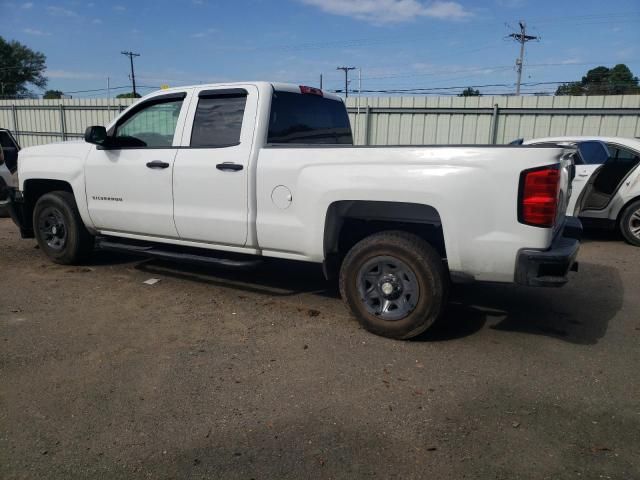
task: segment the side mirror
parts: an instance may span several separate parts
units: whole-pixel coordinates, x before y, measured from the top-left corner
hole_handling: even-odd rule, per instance
[[[84,135],[84,139],[87,143],[94,144],[100,146],[105,146],[108,138],[106,128],[103,126],[92,126],[87,128]]]

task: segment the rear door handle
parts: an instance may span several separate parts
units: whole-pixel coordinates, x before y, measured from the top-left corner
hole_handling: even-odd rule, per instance
[[[167,168],[171,165],[170,164],[166,162],[156,160],[156,161],[149,162],[145,165],[149,168],[154,169],[163,169]]]
[[[224,162],[226,163],[221,163],[216,165],[216,169],[223,171],[239,171],[243,170],[243,165],[233,163],[229,162]]]

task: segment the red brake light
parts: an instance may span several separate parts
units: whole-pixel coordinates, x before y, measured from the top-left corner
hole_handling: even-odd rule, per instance
[[[519,209],[519,221],[525,224],[535,226],[548,228],[553,226],[555,222],[557,213],[560,182],[560,170],[555,166],[550,166],[537,169],[529,170],[522,172],[521,177]]]
[[[314,87],[306,86],[299,86],[300,90],[302,94],[310,94],[319,96],[323,97],[323,93],[322,90]]]

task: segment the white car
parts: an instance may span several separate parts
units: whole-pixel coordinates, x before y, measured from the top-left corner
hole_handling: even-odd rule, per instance
[[[243,267],[265,256],[323,264],[327,278],[338,277],[343,300],[367,330],[392,338],[410,338],[428,329],[444,310],[450,282],[488,281],[538,286],[560,286],[567,282],[579,248],[580,222],[565,215],[575,150],[557,147],[461,146],[354,147],[346,107],[340,98],[311,87],[275,83],[259,82],[182,87],[152,93],[124,111],[111,125],[88,127],[84,141],[29,147],[20,152],[18,164],[19,187],[10,193],[12,214],[24,237],[35,237],[42,251],[55,262],[66,264],[80,262],[95,246],[177,260]]]
[[[626,240],[632,245],[640,246],[640,139],[617,137],[604,137],[568,136],[535,139],[524,141],[523,145],[566,144],[576,145],[579,153],[576,157],[576,174],[572,184],[573,190],[567,213],[579,217],[584,225],[614,229],[619,229]]]
[[[17,156],[20,149],[17,143],[9,131],[5,129],[0,129],[0,217],[5,217],[9,216],[8,203],[9,199],[8,194],[8,189],[16,186],[16,182],[15,173],[17,169]]]

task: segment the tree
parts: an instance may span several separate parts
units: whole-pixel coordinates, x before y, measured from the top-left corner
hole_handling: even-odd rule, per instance
[[[604,66],[599,66],[588,71],[581,81],[577,82],[572,82],[560,85],[556,91],[556,95],[607,95],[630,94],[640,94],[639,81],[625,64],[619,64],[610,69]]]
[[[7,41],[0,35],[0,96],[23,96],[31,94],[28,86],[34,86],[41,89],[45,88],[47,84],[47,80],[44,74],[46,67],[46,55],[32,50],[26,46],[16,41]]]
[[[131,98],[141,98],[141,95],[137,93],[134,96],[133,92],[129,92],[129,93],[118,94],[116,98],[122,98],[126,99]]]
[[[61,99],[64,95],[62,91],[56,90],[47,90],[43,95],[43,99]]]
[[[471,87],[467,87],[466,89],[461,92],[458,96],[461,97],[482,96],[481,95],[480,91]]]

